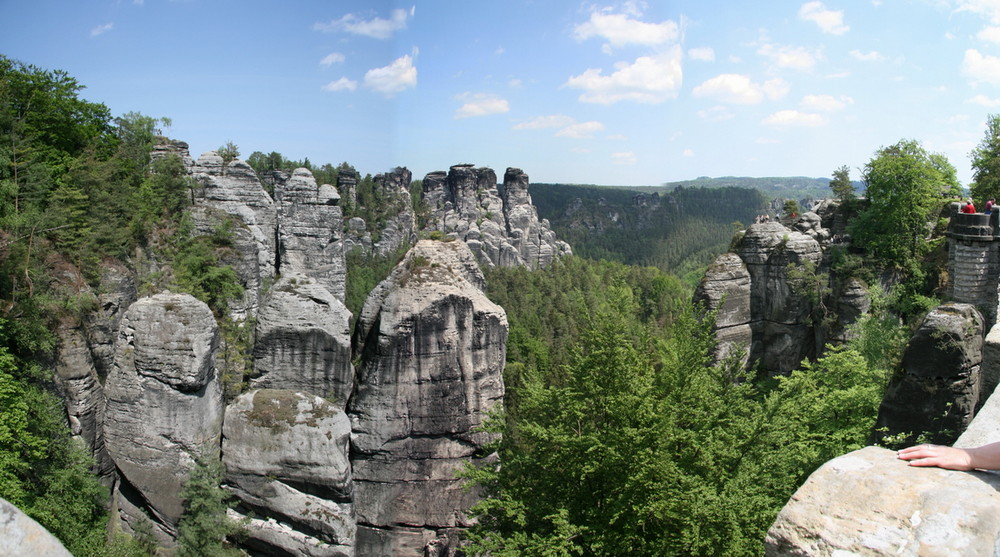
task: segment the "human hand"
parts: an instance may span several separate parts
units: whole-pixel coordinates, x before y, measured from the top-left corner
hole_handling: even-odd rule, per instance
[[[907,461],[910,466],[925,467],[935,466],[946,469],[957,470],[970,470],[974,469],[972,454],[968,450],[945,446],[925,444],[903,449],[897,452],[897,458]]]

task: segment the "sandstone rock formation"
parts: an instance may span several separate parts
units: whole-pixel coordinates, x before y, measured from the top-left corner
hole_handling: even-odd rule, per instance
[[[293,272],[303,273],[316,279],[323,287],[340,300],[344,299],[346,272],[344,259],[343,226],[342,210],[339,206],[340,195],[333,186],[326,184],[319,186],[308,169],[300,168],[294,171],[288,180],[275,185],[275,199],[278,211],[278,271],[282,274]]]
[[[715,357],[718,362],[731,354],[741,354],[744,365],[749,355],[749,348],[752,342],[750,303],[750,275],[746,266],[737,254],[727,253],[719,256],[708,269],[695,291],[694,298],[695,303],[703,303],[705,308],[716,310],[715,334],[718,341]]]
[[[376,175],[374,179],[376,189],[380,192],[383,202],[389,209],[384,225],[378,231],[378,240],[373,242],[373,254],[384,257],[395,252],[404,246],[412,244],[416,239],[416,219],[412,206],[410,191],[412,174],[407,168],[396,168],[392,172]]]
[[[239,237],[246,236],[252,239],[252,248],[241,245],[235,252],[246,259],[246,265],[237,265],[237,269],[253,270],[251,275],[240,274],[240,280],[246,290],[244,307],[235,306],[231,308],[237,318],[249,316],[255,309],[261,285],[275,275],[276,233],[277,219],[275,205],[251,167],[239,159],[224,165],[223,160],[216,152],[211,151],[202,155],[189,170],[199,185],[196,195],[196,207],[205,207],[234,217],[238,224],[231,229],[246,229],[239,232]],[[195,219],[200,233],[205,233],[223,224],[216,218]]]
[[[351,429],[349,420],[343,410],[314,395],[295,391],[263,389],[245,393],[233,401],[226,409],[222,451],[228,489],[238,498],[239,505],[232,513],[237,520],[247,521],[248,538],[242,545],[269,555],[282,554],[316,557],[353,557],[356,531],[352,500],[353,492],[348,446]]]
[[[127,311],[120,326],[113,367],[105,385],[107,400],[104,428],[106,444],[120,477],[115,494],[119,510],[127,523],[135,519],[143,507],[151,512],[157,525],[168,534],[175,534],[177,522],[182,513],[181,488],[197,457],[204,455],[217,458],[223,417],[222,391],[215,369],[215,352],[218,345],[218,328],[211,312],[205,304],[188,295],[164,293],[136,301]]]
[[[480,460],[479,450],[487,440],[486,434],[474,431],[485,415],[503,396],[502,370],[504,362],[507,327],[505,312],[486,298],[479,288],[483,281],[470,250],[463,242],[419,241],[396,268],[370,295],[358,322],[357,345],[361,359],[357,390],[348,407],[353,429],[352,453],[358,532],[358,555],[421,555],[429,543],[437,543],[453,529],[470,525],[465,512],[477,498],[477,493],[464,490],[454,474],[468,462]]]
[[[65,319],[56,330],[59,341],[57,356],[55,364],[56,380],[62,394],[72,435],[83,440],[95,459],[95,472],[105,481],[109,483],[114,467],[106,449],[104,428],[105,406],[104,389],[99,377],[91,355],[90,348],[81,328]]]
[[[994,474],[982,472],[960,472],[929,468],[914,468],[896,458],[895,452],[876,447],[868,447],[830,461],[814,472],[781,511],[765,538],[765,552],[769,557],[788,556],[890,555],[911,556],[942,555],[995,555],[1000,545],[1000,478]]]
[[[787,265],[813,263],[818,269],[823,256],[819,243],[809,235],[788,229],[779,222],[765,222],[751,225],[745,232],[732,254],[723,255],[710,267],[695,296],[695,301],[704,301],[708,310],[716,310],[726,300],[716,325],[721,355],[737,345],[749,344],[749,361],[759,361],[764,368],[774,373],[786,373],[796,368],[803,359],[815,354],[817,332],[812,321],[812,305],[806,293],[794,291],[787,277]]]
[[[0,555],[7,556],[74,557],[65,548],[60,541],[43,527],[16,507],[0,497]]]
[[[282,277],[272,288],[262,304],[257,317],[254,352],[254,376],[249,380],[253,388],[274,388],[304,391],[329,399],[339,408],[344,408],[354,386],[349,323],[351,315],[343,303],[311,277],[294,273]]]
[[[543,267],[551,262],[553,257],[570,253],[569,244],[556,240],[546,221],[538,221],[537,212],[530,204],[530,197],[527,192],[528,176],[518,169],[507,169],[502,195],[498,189],[496,175],[490,168],[475,168],[471,165],[455,165],[447,172],[433,172],[425,176],[423,183],[424,200],[431,213],[429,227],[466,242],[481,263],[490,266],[514,266],[521,265],[533,268]]]
[[[932,442],[951,444],[973,419],[980,394],[980,368],[982,361],[984,331],[983,316],[970,304],[949,303],[938,307],[930,312],[910,341],[903,355],[903,375],[889,384],[880,409],[876,428],[887,428],[885,435],[907,433],[912,441],[921,432],[930,432]]]

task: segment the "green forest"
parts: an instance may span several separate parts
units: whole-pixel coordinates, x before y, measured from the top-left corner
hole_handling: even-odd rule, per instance
[[[869,443],[883,391],[913,327],[940,299],[941,217],[945,202],[961,191],[950,162],[911,139],[877,149],[864,170],[868,198],[861,202],[833,171],[832,191],[850,211],[852,246],[834,253],[828,274],[806,269],[821,298],[830,282],[856,277],[873,286],[887,269],[899,278],[889,293],[873,289],[874,309],[855,325],[856,338],[781,378],[742,367],[736,360],[712,363],[712,316],[691,303],[693,287],[709,263],[773,200],[759,189],[681,185],[659,195],[616,188],[534,184],[530,191],[539,212],[575,250],[546,269],[504,268],[486,270],[488,296],[505,309],[510,323],[503,408],[488,419],[502,467],[467,469],[463,474],[486,494],[474,511],[480,522],[468,534],[470,555],[762,555],[765,532],[793,491],[823,462]],[[157,546],[149,532],[123,533],[107,511],[107,490],[94,475],[88,450],[72,439],[53,373],[58,328],[79,323],[95,306],[101,269],[113,263],[137,273],[140,296],[165,289],[190,293],[210,305],[237,354],[228,365],[227,389],[240,389],[253,340],[227,324],[226,306],[243,291],[226,259],[233,243],[225,225],[208,234],[197,234],[188,215],[196,189],[177,156],[150,161],[150,150],[171,121],[133,113],[114,117],[106,106],[83,100],[81,84],[64,72],[40,68],[0,57],[0,494],[50,530],[78,557],[153,555]],[[222,521],[227,501],[219,487],[221,470],[200,466],[184,491],[187,513],[181,523],[179,555],[223,555],[230,527]],[[1000,116],[993,116],[973,157],[976,198],[1000,194]],[[403,254],[377,259],[348,255],[348,306],[354,311]],[[276,152],[249,156],[258,173],[306,166],[328,183],[353,167],[292,160]],[[359,204],[344,211],[374,221],[392,208],[380,207],[369,175],[359,178]],[[156,272],[141,271],[138,259],[158,261]],[[230,141],[222,149],[237,158],[239,149]]]

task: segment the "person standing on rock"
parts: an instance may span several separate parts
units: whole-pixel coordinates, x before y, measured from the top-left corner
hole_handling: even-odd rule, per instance
[[[965,449],[938,445],[925,444],[906,448],[897,452],[897,457],[908,462],[910,466],[923,467],[936,467],[953,470],[1000,469],[1000,441],[978,447]]]
[[[971,214],[976,213],[975,207],[970,197],[967,201],[966,204],[962,206],[961,213]]]
[[[987,215],[991,214],[993,206],[995,205],[995,198],[991,198],[986,202],[985,207],[984,214],[988,214]]]

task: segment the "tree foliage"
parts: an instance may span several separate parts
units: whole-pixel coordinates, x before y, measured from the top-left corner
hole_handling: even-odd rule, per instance
[[[853,183],[850,178],[850,168],[846,165],[844,165],[833,171],[833,177],[829,185],[832,192],[836,198],[842,201],[849,201],[855,199],[855,192]]]
[[[973,171],[973,182],[970,187],[973,198],[983,202],[988,199],[1000,197],[1000,114],[991,114],[987,118],[984,136],[976,147],[969,154]]]
[[[917,141],[902,140],[894,145],[881,148],[864,168],[864,177],[867,187],[868,206],[851,226],[850,230],[857,245],[866,249],[875,257],[887,264],[909,269],[927,246],[925,242],[942,207],[945,195],[949,195],[957,183],[954,169],[943,156],[932,156]]]
[[[178,557],[229,556],[238,556],[243,554],[228,546],[227,537],[238,534],[241,526],[227,516],[229,495],[220,486],[223,475],[222,464],[217,455],[207,453],[199,456],[181,493],[184,503],[184,512],[178,526]]]

